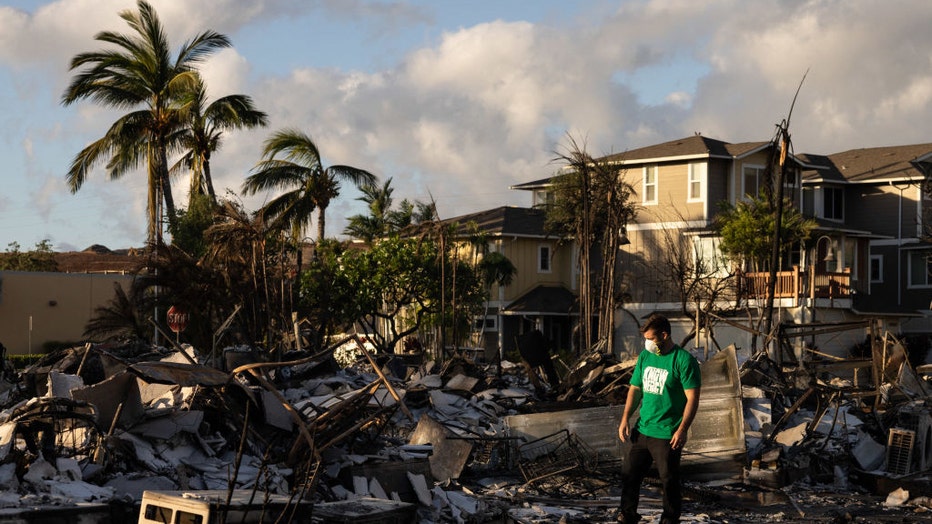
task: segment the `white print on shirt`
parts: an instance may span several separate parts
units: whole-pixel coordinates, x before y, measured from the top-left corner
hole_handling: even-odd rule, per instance
[[[668,370],[652,367],[646,367],[643,374],[643,387],[645,392],[662,395],[668,374]]]

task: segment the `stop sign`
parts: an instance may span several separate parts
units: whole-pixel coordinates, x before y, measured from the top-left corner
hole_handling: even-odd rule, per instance
[[[189,314],[181,308],[172,305],[168,310],[166,316],[168,325],[173,332],[178,333],[184,331],[188,323],[189,318]]]

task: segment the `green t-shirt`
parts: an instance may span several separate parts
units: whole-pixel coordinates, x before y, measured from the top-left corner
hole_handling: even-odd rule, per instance
[[[686,403],[685,390],[701,387],[701,374],[699,364],[695,357],[687,351],[677,345],[668,354],[658,355],[648,351],[642,351],[639,356],[629,384],[641,388],[642,398],[637,428],[641,434],[654,438],[671,439],[681,422]]]

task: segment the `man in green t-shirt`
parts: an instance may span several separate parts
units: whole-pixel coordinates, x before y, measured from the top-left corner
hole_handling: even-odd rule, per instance
[[[645,350],[640,353],[632,375],[619,432],[620,440],[631,444],[622,471],[622,491],[618,522],[633,524],[640,519],[637,509],[641,484],[652,463],[656,464],[663,491],[663,511],[660,524],[679,523],[682,505],[680,462],[682,451],[687,439],[688,430],[696,414],[700,395],[701,379],[699,364],[694,356],[673,342],[670,323],[666,317],[654,314],[650,317],[641,329],[645,339]],[[640,403],[640,414],[635,428],[629,428],[629,420]]]

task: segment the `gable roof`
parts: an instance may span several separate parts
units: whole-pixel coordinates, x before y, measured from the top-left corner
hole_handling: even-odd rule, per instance
[[[768,141],[731,144],[723,141],[700,135],[691,136],[610,155],[595,159],[598,162],[618,163],[623,165],[702,158],[721,158],[726,159],[739,158],[767,148],[772,144]],[[531,190],[547,188],[552,184],[555,176],[510,186],[511,190]]]
[[[821,177],[809,172],[804,173],[804,182],[827,181],[840,181],[850,183],[876,183],[904,181],[918,181],[927,177],[932,170],[932,143],[854,149],[821,157],[814,155],[808,155],[825,166],[829,170],[821,172]]]
[[[544,230],[545,212],[541,209],[510,206],[503,206],[443,220],[442,223],[446,224],[457,223],[456,235],[468,235],[467,224],[472,222],[476,224],[481,232],[498,236],[507,236],[544,237],[548,236]]]
[[[502,309],[502,315],[565,315],[578,314],[578,306],[575,295],[564,286],[560,285],[540,284],[526,292]]]
[[[595,159],[596,161],[627,165],[709,158],[738,159],[767,149],[773,145],[773,141],[757,141],[732,144],[724,141],[700,135],[686,137],[610,155]],[[529,190],[544,189],[551,186],[555,177],[550,177],[511,186],[512,190]],[[805,158],[790,154],[791,158],[804,167],[820,169],[820,165],[809,165]]]
[[[602,161],[624,163],[637,163],[649,160],[654,161],[701,157],[715,157],[728,158],[732,156],[729,152],[726,142],[699,135],[694,135],[689,137],[677,139],[662,143],[634,149],[606,156],[597,160]]]

